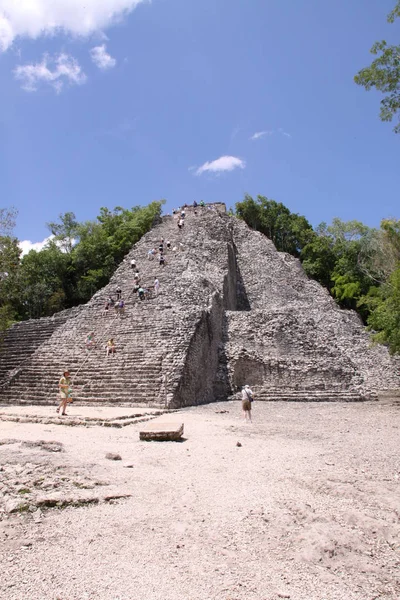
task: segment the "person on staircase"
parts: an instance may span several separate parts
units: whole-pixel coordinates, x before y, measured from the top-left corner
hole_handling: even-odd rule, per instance
[[[143,287],[139,287],[138,291],[138,295],[140,300],[143,301],[145,300],[145,291]]]
[[[121,317],[124,315],[125,311],[125,303],[123,299],[121,298],[118,303],[118,316]]]
[[[161,254],[160,252],[159,257],[159,265],[163,267],[165,266],[165,258],[162,252]]]
[[[107,341],[106,348],[106,356],[108,357],[110,353],[114,358],[116,351],[116,346],[113,338],[111,338]]]
[[[134,275],[134,282],[138,284],[140,280],[140,275],[138,271],[136,271]]]
[[[182,218],[180,218],[178,222],[178,228],[181,229],[184,227],[184,219]]]
[[[105,303],[103,310],[104,317],[105,316],[109,313],[109,310],[111,306],[109,301],[108,299]]]
[[[131,268],[132,270],[136,270],[137,266],[136,264],[136,260],[133,258],[130,262]]]
[[[159,296],[158,295],[160,284],[158,278],[156,277],[154,281],[154,290],[155,296]]]
[[[166,243],[167,250],[171,250],[171,242],[168,240]]]
[[[72,389],[71,391],[72,382],[70,376],[69,370],[65,370],[63,374],[59,381],[59,393],[61,401],[56,411],[58,413],[62,416],[66,415],[66,407],[68,403],[72,400],[71,397]]]
[[[94,332],[92,330],[86,337],[86,339],[85,344],[87,349],[90,350],[95,344],[94,336]]]
[[[149,250],[147,254],[148,258],[148,260],[153,260],[155,256],[156,252],[155,248],[153,248]]]
[[[116,291],[115,289],[116,298],[117,302],[121,299],[122,291],[120,287],[121,286],[117,286]]]

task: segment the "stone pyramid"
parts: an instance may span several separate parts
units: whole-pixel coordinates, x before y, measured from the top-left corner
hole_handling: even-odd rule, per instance
[[[50,318],[18,323],[8,331],[0,353],[0,402],[11,404],[56,404],[59,377],[67,367],[73,376],[73,396],[78,402],[155,406],[171,408],[227,399],[246,383],[250,384],[259,400],[359,400],[374,397],[379,390],[400,388],[399,360],[390,357],[385,347],[371,345],[370,338],[356,313],[340,309],[325,289],[305,275],[298,260],[277,251],[271,241],[239,220],[226,214],[224,205],[216,204],[194,210],[189,207],[183,229],[179,230],[176,219],[167,215],[133,247],[106,287],[96,293],[88,303]],[[132,257],[136,259],[143,287],[151,286],[156,275],[161,283],[158,296],[141,302],[133,291]],[[119,285],[125,302],[125,314],[121,316],[103,310],[105,301]],[[172,242],[163,268],[157,259],[148,260],[148,250],[159,245],[161,239]],[[112,336],[118,348],[115,357],[106,357],[105,343]],[[85,345],[86,334],[95,332],[96,345],[89,351]]]

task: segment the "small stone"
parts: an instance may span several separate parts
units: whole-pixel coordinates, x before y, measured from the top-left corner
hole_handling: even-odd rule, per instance
[[[242,447],[242,445],[240,441],[239,440],[236,444],[237,447]]]
[[[132,464],[126,464],[122,466],[124,466],[124,468],[132,468],[135,466]]]
[[[29,504],[26,502],[19,499],[11,499],[6,502],[5,507],[6,512],[10,514],[27,511],[29,508]]]
[[[117,461],[122,459],[120,455],[116,453],[112,453],[110,452],[105,455],[106,459]]]

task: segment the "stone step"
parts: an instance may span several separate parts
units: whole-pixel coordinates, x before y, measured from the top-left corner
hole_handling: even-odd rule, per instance
[[[303,390],[289,390],[287,391],[267,391],[255,393],[255,400],[260,401],[285,401],[308,402],[318,401],[322,402],[337,401],[347,401],[352,402],[365,400],[366,396],[356,391],[352,392],[348,391],[331,391],[327,390],[323,391]]]

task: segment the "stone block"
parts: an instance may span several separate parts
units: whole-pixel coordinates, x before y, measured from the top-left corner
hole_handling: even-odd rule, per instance
[[[184,431],[184,424],[180,422],[149,422],[139,433],[140,440],[153,441],[176,441],[181,439]]]

